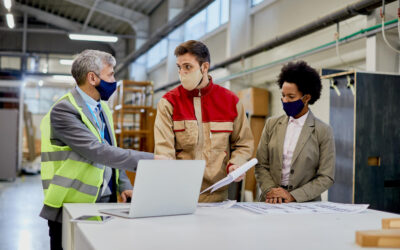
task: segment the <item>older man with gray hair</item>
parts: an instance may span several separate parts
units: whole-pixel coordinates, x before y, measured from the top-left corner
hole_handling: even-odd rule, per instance
[[[70,92],[60,98],[43,119],[41,124],[42,144],[41,174],[44,193],[44,205],[40,216],[48,220],[51,249],[62,249],[62,207],[64,203],[78,203],[117,202],[117,192],[125,203],[132,195],[132,186],[124,170],[135,171],[139,159],[165,159],[165,157],[155,156],[153,154],[126,149],[118,148],[116,142],[112,117],[106,102],[116,89],[116,83],[114,75],[115,58],[108,53],[95,50],[85,50],[77,56],[73,62],[71,72],[78,85]]]

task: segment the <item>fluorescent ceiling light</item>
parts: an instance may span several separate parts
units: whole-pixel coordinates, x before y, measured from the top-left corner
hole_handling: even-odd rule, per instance
[[[4,5],[7,10],[10,11],[11,7],[11,0],[3,0]]]
[[[110,36],[94,35],[75,34],[70,33],[72,34],[69,34],[69,38],[72,40],[81,40],[88,41],[107,42],[111,42],[113,43],[118,41],[118,37],[114,36]]]
[[[6,14],[7,24],[9,28],[13,29],[15,27],[14,18],[12,14],[11,13],[7,13],[9,14]]]
[[[59,62],[60,64],[65,65],[72,65],[73,61],[72,59],[60,59]]]

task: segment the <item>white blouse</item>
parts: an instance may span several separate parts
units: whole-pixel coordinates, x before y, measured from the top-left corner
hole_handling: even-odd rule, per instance
[[[294,151],[300,135],[301,131],[308,116],[309,110],[306,114],[297,119],[290,116],[286,132],[283,149],[283,159],[282,174],[281,185],[286,186],[289,184],[289,177],[291,166]]]

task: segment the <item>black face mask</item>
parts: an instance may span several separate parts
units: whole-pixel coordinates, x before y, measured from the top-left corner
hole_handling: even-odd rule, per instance
[[[283,107],[284,110],[288,116],[294,117],[300,113],[304,107],[305,106],[302,100],[302,99],[304,96],[299,99],[299,100],[291,102],[284,102],[281,100]]]
[[[95,87],[100,94],[101,100],[108,101],[108,100],[113,93],[115,92],[117,84],[117,82],[109,82],[102,80],[99,76],[100,80],[100,84],[96,87]]]

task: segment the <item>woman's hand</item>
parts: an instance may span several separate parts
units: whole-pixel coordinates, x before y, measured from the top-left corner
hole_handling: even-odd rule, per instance
[[[285,202],[285,203],[294,202],[295,200],[295,198],[286,190],[280,187],[278,188],[272,188],[266,195],[266,203],[271,203],[273,204]]]

